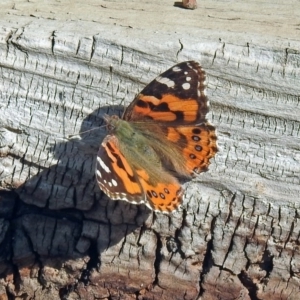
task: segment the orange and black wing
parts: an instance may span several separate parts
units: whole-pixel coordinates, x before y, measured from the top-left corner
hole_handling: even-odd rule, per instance
[[[123,119],[129,121],[139,121],[152,120],[156,122],[165,122],[169,124],[174,124],[183,125],[201,123],[205,121],[205,117],[208,111],[208,101],[205,93],[206,83],[206,76],[205,72],[197,62],[191,61],[177,64],[160,75],[147,85],[128,107],[124,114]]]

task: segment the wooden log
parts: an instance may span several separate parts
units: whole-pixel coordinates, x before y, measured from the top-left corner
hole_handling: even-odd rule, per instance
[[[0,148],[0,299],[31,297],[37,299],[205,299],[299,299],[299,279],[300,110],[300,55],[298,2],[271,3],[262,1],[241,2],[200,1],[196,10],[186,10],[169,1],[87,1],[83,3],[49,1],[37,3],[18,1],[1,3],[0,18],[0,105],[1,115]],[[105,134],[102,115],[122,112],[135,95],[153,78],[176,63],[191,59],[199,61],[208,74],[208,94],[211,104],[209,118],[218,130],[219,151],[207,172],[185,185],[186,192],[182,209],[170,215],[150,212],[147,208],[109,199],[100,192],[94,177],[95,155]]]

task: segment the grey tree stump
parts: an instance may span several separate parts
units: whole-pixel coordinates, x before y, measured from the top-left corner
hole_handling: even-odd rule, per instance
[[[300,45],[299,1],[286,1],[282,4],[260,1],[241,2],[198,1],[198,10],[186,10],[171,1],[87,1],[80,3],[52,1],[36,2],[20,1],[1,1],[0,8],[0,235],[0,299],[299,299],[300,261],[299,241],[300,147]],[[94,175],[95,155],[105,133],[102,116],[122,111],[145,84],[175,63],[191,59],[201,62],[208,75],[208,94],[211,104],[209,118],[218,130],[219,151],[207,172],[186,185],[183,209],[169,215],[154,213],[144,207],[110,200],[102,194],[96,185]]]

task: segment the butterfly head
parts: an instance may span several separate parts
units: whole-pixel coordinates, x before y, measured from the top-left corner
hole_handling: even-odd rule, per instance
[[[118,126],[120,119],[117,115],[110,116],[106,114],[105,114],[103,118],[106,123],[106,128],[109,133],[113,133],[116,129]]]
[[[133,141],[139,137],[137,136],[135,131],[134,126],[128,122],[120,118],[116,115],[108,116],[110,115],[106,115],[105,114],[104,119],[106,123],[106,127],[109,135],[111,135],[115,136],[122,142],[128,142]]]

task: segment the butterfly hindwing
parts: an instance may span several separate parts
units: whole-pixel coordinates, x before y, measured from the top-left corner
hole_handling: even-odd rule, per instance
[[[146,205],[153,210],[157,211],[166,212],[170,212],[177,208],[182,202],[182,197],[183,191],[180,184],[176,178],[167,174],[164,175],[160,181],[153,184],[153,182],[145,170],[140,169],[136,171],[139,177],[139,180],[147,198]]]
[[[98,183],[101,189],[113,200],[121,199],[132,203],[139,204],[144,203],[150,208],[156,211],[161,211],[170,212],[178,207],[182,201],[182,189],[180,183],[174,177],[166,175],[166,178],[160,183],[151,184],[151,179],[146,170],[133,168],[125,157],[121,152],[119,146],[119,142],[115,136],[110,135],[105,138],[100,147],[97,158],[96,177]]]
[[[189,126],[167,127],[167,139],[172,142],[178,147],[179,147],[182,154],[183,164],[187,173],[193,176],[201,172],[206,171],[209,164],[209,160],[214,156],[217,151],[216,136],[214,127],[207,122],[199,125]]]

